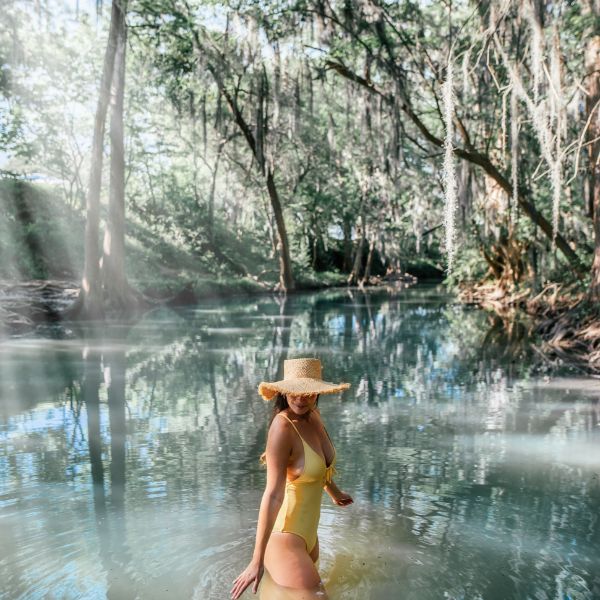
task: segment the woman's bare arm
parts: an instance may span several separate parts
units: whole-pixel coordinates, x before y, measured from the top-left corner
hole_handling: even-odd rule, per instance
[[[284,497],[288,462],[292,447],[291,436],[286,421],[275,417],[269,431],[266,452],[267,480],[260,507],[257,529],[255,547],[252,560],[247,567],[236,579],[231,590],[231,596],[234,600],[238,598],[250,584],[254,583],[252,592],[256,593],[263,572],[264,556],[267,544]]]
[[[267,544],[278,513],[284,498],[287,473],[287,467],[292,448],[291,438],[287,422],[281,418],[274,418],[268,435],[266,452],[267,480],[260,507],[257,529],[256,540],[253,559],[263,561]]]
[[[353,503],[352,497],[348,494],[340,490],[332,478],[331,481],[324,486],[325,490],[335,504],[339,506],[346,506]]]

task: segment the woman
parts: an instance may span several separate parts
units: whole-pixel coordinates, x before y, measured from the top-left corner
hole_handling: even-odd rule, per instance
[[[326,431],[316,406],[319,395],[335,393],[350,388],[349,383],[333,384],[321,380],[321,364],[319,360],[303,358],[284,361],[284,379],[273,383],[264,382],[259,385],[259,392],[264,399],[275,401],[265,455],[267,470],[267,481],[260,507],[254,553],[250,563],[234,582],[231,592],[232,599],[237,599],[251,583],[255,594],[265,567],[274,582],[279,586],[292,589],[320,591],[319,598],[326,598],[315,563],[319,555],[317,531],[320,513],[322,490],[326,491],[336,505],[347,506],[353,502],[352,498],[338,488],[332,478],[336,460],[335,449]]]

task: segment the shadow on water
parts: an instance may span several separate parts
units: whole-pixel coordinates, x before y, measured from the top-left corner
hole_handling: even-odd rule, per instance
[[[177,312],[155,311],[134,325],[108,324],[97,336],[6,339],[0,347],[0,578],[10,597],[222,598],[250,557],[265,474],[257,460],[264,448],[270,406],[257,396],[258,381],[279,379],[285,358],[316,355],[323,359],[326,380],[351,382],[351,391],[319,403],[339,455],[340,482],[355,497],[355,506],[343,512],[324,502],[319,536],[322,542],[321,571],[331,599],[475,597],[491,598],[556,597],[560,593],[587,600],[600,596],[599,563],[595,549],[600,543],[599,421],[598,384],[567,374],[547,379],[531,347],[531,331],[527,322],[507,322],[455,304],[433,287],[419,287],[393,294],[384,290],[339,290],[275,299],[264,297],[207,303]]]

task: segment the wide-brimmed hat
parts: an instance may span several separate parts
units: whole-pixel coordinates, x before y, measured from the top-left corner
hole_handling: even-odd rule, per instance
[[[284,361],[284,379],[274,382],[261,382],[258,388],[259,394],[267,401],[273,399],[278,393],[299,395],[326,394],[331,394],[343,391],[350,387],[350,383],[330,383],[322,380],[322,367],[319,359],[311,358],[299,358]]]

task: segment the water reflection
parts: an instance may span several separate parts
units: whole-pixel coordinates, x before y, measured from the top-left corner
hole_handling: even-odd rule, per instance
[[[257,459],[264,447],[269,408],[256,394],[257,381],[279,377],[285,357],[321,356],[329,379],[350,381],[353,388],[342,397],[328,398],[320,406],[337,446],[341,483],[354,494],[355,506],[344,512],[324,502],[321,530],[321,570],[331,598],[586,598],[600,597],[598,570],[600,477],[598,382],[567,375],[546,379],[532,351],[527,323],[494,321],[488,314],[454,305],[437,290],[423,287],[400,292],[345,290],[280,299],[258,298],[210,303],[178,312],[156,311],[135,325],[110,325],[98,336],[10,339],[0,346],[0,577],[8,597],[165,598],[222,598],[250,555],[264,475]]]

